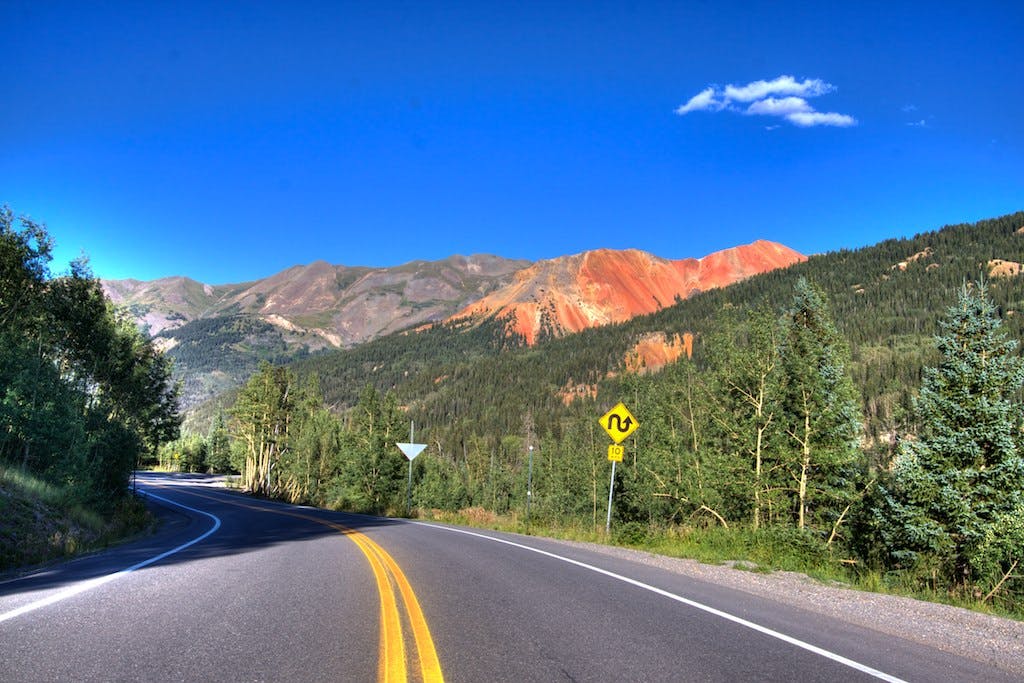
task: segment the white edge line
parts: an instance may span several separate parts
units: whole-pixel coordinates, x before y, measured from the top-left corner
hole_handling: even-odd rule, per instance
[[[0,615],[0,622],[15,618],[24,614],[55,603],[97,587],[122,577],[130,573],[164,559],[205,539],[218,530],[221,525],[221,520],[212,514],[154,494],[140,490],[139,493],[175,506],[207,516],[214,520],[213,526],[201,535],[179,546],[112,574],[97,577],[77,584],[53,594],[45,598],[32,602]]]
[[[450,532],[464,534],[515,547],[568,563],[623,582],[703,611],[808,651],[889,683],[907,683],[903,680],[814,645],[728,613],[625,576],[582,562],[550,552],[511,541],[462,529],[421,522],[410,523]]]

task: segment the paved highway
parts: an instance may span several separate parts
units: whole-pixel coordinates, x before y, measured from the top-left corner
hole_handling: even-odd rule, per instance
[[[834,622],[818,614],[643,565],[542,539],[323,511],[256,500],[204,484],[204,480],[147,474],[138,483],[166,518],[158,535],[0,584],[0,681],[742,681],[988,681],[1015,680],[997,669],[867,629]]]

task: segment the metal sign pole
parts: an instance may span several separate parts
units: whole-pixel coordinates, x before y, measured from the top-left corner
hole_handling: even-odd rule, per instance
[[[533,446],[532,443],[529,447],[528,481],[527,484],[527,500],[526,515],[527,529],[529,529],[531,500],[532,498],[532,479],[533,457]]]
[[[411,516],[411,498],[412,476],[412,459],[409,459],[408,481],[407,494],[407,516]],[[411,420],[410,427],[410,438],[409,443],[411,444],[415,443],[414,438],[414,422]]]
[[[610,528],[610,523],[614,485],[614,481],[617,461],[612,460],[612,465],[608,503],[605,534],[608,535]]]

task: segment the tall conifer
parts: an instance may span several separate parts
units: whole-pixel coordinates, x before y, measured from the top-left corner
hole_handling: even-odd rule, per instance
[[[916,411],[922,430],[917,439],[902,442],[895,461],[893,490],[888,500],[896,516],[894,524],[884,529],[892,556],[898,563],[909,564],[925,553],[938,558],[952,583],[966,586],[976,578],[973,559],[991,531],[1024,502],[1024,461],[1021,456],[1020,407],[1017,397],[1024,380],[1024,367],[1016,353],[1017,341],[1007,339],[997,312],[984,283],[969,288],[965,283],[943,321],[936,342],[941,357],[937,367],[926,368]]]
[[[796,283],[793,302],[784,315],[781,361],[783,370],[781,419],[790,441],[789,475],[795,495],[794,510],[798,527],[802,529],[818,523],[834,528],[847,509],[854,492],[854,476],[859,455],[860,417],[854,388],[847,371],[849,353],[833,321],[823,293],[802,276]]]

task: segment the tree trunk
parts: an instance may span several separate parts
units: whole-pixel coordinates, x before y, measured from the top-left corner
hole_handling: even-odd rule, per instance
[[[804,529],[806,524],[807,490],[811,453],[809,441],[810,433],[810,414],[805,411],[804,418],[804,437],[802,445],[802,454],[801,471],[799,485],[799,512],[798,529]]]

